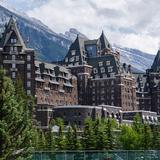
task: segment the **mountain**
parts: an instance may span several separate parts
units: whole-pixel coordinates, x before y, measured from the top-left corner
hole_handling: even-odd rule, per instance
[[[63,58],[66,54],[70,45],[75,38],[76,38],[77,34],[81,37],[88,39],[85,35],[76,30],[76,29],[72,28],[68,31],[67,31],[63,34],[61,33],[59,34],[53,31],[45,25],[40,21],[36,19],[28,17],[28,16],[23,13],[18,13],[20,12],[13,10],[15,9],[8,9],[0,5],[0,32],[3,32],[5,24],[8,22],[11,15],[17,20],[18,27],[27,46],[31,48],[34,48],[36,52],[36,59],[40,59],[46,61],[55,61],[62,60]],[[127,48],[113,44],[113,48],[119,50],[121,53],[121,62],[131,64],[136,72],[144,72],[148,67],[149,69],[151,65],[155,56],[147,53],[145,53],[135,49]]]
[[[150,68],[154,60],[155,57],[156,56],[148,53],[146,53],[136,49],[128,48],[117,45],[116,46],[114,43],[113,48],[118,50],[121,54],[121,62],[124,63],[131,64],[131,65],[134,69],[135,72],[143,72],[147,69]]]
[[[2,32],[4,29],[5,24],[9,21],[10,16],[13,15],[13,16],[17,21],[18,28],[19,28],[23,38],[26,42],[29,40],[29,42],[25,44],[27,45],[27,46],[35,49],[37,53],[36,56],[37,59],[42,59],[47,61],[52,60],[57,60],[58,58],[62,58],[67,52],[68,48],[71,43],[71,42],[69,39],[65,38],[54,32],[41,22],[40,21],[33,18],[31,18],[24,14],[11,11],[7,9],[2,6],[0,6],[0,31]]]

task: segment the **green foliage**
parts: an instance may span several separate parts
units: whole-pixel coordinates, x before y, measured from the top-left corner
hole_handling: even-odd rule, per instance
[[[152,132],[150,126],[148,124],[144,124],[143,126],[142,135],[142,146],[141,144],[142,148],[142,149],[147,150],[151,149],[152,143],[152,135],[153,137]]]
[[[137,143],[139,139],[137,132],[130,126],[127,126],[123,125],[121,129],[121,133],[119,139],[121,143],[122,147],[122,149],[129,150],[137,150]]]
[[[83,149],[92,150],[94,150],[95,149],[96,141],[94,132],[93,127],[93,122],[92,120],[88,118],[88,119],[85,120],[85,124],[83,133],[82,137],[82,141]]]
[[[31,151],[34,146],[35,148],[35,140],[37,135],[37,131],[34,126],[33,123],[31,113],[31,108],[33,108],[33,103],[29,100],[31,99],[27,99],[21,85],[21,83],[17,83],[16,88],[16,90],[10,78],[6,77],[4,73],[1,69],[0,74],[0,118],[1,116],[0,123],[0,158],[3,159],[24,159],[29,156],[29,154]]]
[[[154,126],[153,127],[153,131],[152,134],[153,132],[152,143],[152,149],[159,150],[160,148],[160,125],[159,124]]]

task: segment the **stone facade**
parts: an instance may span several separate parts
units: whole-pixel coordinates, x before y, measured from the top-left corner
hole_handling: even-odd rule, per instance
[[[119,107],[112,106],[106,105],[96,106],[78,105],[73,105],[71,106],[63,106],[55,107],[53,111],[53,117],[60,118],[62,118],[64,121],[65,125],[72,124],[74,124],[78,126],[78,127],[82,127],[84,126],[84,122],[86,118],[91,118],[94,120],[97,118],[101,118],[99,119],[106,118],[113,118],[118,122],[122,121],[121,120],[121,108]]]
[[[28,95],[34,95],[35,93],[35,83],[34,79],[35,75],[34,56],[34,50],[27,48],[21,36],[17,27],[16,23],[12,17],[11,16],[9,23],[6,25],[4,33],[3,32],[2,37],[0,40],[0,66],[4,68],[6,71],[6,75],[10,77],[14,82],[18,77],[22,80],[24,87],[25,90]]]
[[[141,109],[149,111],[158,112],[156,113],[160,114],[160,50],[159,50],[156,56],[152,66],[151,65],[151,69],[146,70],[146,73],[142,74],[136,74],[135,76],[137,80],[137,92],[138,104],[138,108]]]
[[[39,61],[35,61],[35,75],[36,93],[37,105],[45,104],[48,105],[52,106],[67,105],[74,105],[78,103],[77,98],[78,100],[77,91],[77,78],[71,74],[69,70],[64,67],[55,65],[50,63],[44,63]]]
[[[135,79],[132,75],[131,70],[131,66],[126,66],[126,64],[121,65],[120,60],[120,53],[113,50],[110,44],[103,33],[102,34],[99,39],[93,40],[85,40],[77,36],[76,40],[71,45],[67,55],[65,57],[63,63],[71,70],[72,74],[76,75],[78,82],[78,101],[80,105],[101,105],[101,104],[117,106],[122,108],[122,110],[133,110],[137,109],[136,92],[136,84]]]

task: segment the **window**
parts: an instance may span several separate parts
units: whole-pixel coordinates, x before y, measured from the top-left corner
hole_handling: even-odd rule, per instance
[[[79,56],[76,56],[76,61],[79,61]]]
[[[16,78],[16,73],[14,72],[12,72],[12,78]]]
[[[110,65],[110,61],[106,61],[106,65],[109,66]]]
[[[97,68],[93,68],[93,72],[96,73],[98,73]]]
[[[15,38],[11,38],[11,42],[12,44],[17,42],[17,39]]]
[[[16,56],[14,55],[12,55],[12,60],[15,60],[16,58]]]
[[[99,62],[99,65],[100,67],[103,66],[103,62]]]
[[[27,81],[27,87],[31,87],[31,82],[29,81]]]
[[[16,68],[16,64],[14,62],[12,65],[12,68]]]
[[[113,70],[113,66],[109,66],[111,67],[108,67],[108,72],[112,72]]]
[[[29,55],[27,55],[27,61],[30,61],[31,60],[31,56]]]
[[[66,57],[65,60],[65,62],[68,62],[68,57]]]
[[[105,73],[105,68],[103,67],[100,68],[101,72],[101,73]]]
[[[27,78],[31,78],[31,73],[29,71],[27,74]]]
[[[16,53],[17,50],[17,47],[15,46],[14,45],[13,49]]]
[[[110,73],[110,77],[113,77],[111,78],[115,77],[115,73],[113,72],[114,73]]]
[[[10,51],[13,51],[13,46],[11,46],[10,49]]]
[[[74,50],[72,50],[71,53],[72,56],[76,54],[76,51]]]
[[[27,90],[27,95],[30,95],[31,94],[31,90]]]
[[[71,57],[70,60],[70,62],[74,62],[75,57]]]
[[[27,69],[30,70],[31,68],[31,64],[27,64]]]

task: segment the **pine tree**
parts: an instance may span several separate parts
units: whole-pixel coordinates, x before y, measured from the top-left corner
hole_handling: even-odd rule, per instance
[[[152,144],[152,149],[159,150],[160,148],[160,125],[158,124],[159,125],[154,125],[153,127],[153,131]]]
[[[99,150],[108,149],[108,145],[107,147],[108,143],[107,136],[105,133],[105,126],[103,122],[104,121],[99,120],[101,119],[96,119],[94,127],[94,130],[96,142],[96,150]]]
[[[84,132],[83,130],[82,141],[83,149],[88,150],[93,150],[95,149],[96,141],[93,128],[93,123],[91,119],[86,119],[85,121]]]
[[[81,145],[79,137],[77,135],[77,127],[75,126],[71,127],[73,128],[73,145],[74,145],[73,149],[76,150],[80,150],[82,146]]]
[[[142,137],[142,141],[140,142],[142,142],[141,146],[142,144],[142,149],[147,150],[151,149],[152,143],[152,135],[153,137],[152,132],[150,126],[148,124],[144,124],[143,126]]]
[[[59,130],[58,135],[56,139],[56,149],[62,151],[60,150],[65,150],[66,148],[66,140],[63,130],[64,132],[64,126],[62,123],[59,127]]]
[[[119,140],[122,147],[122,149],[127,150],[137,150],[137,143],[139,139],[137,132],[133,130],[134,129],[130,126],[127,126],[123,125],[121,129],[121,133],[119,137]]]
[[[109,118],[108,120],[107,118],[106,125],[105,132],[107,136],[108,145],[108,149],[111,150],[113,150],[115,146],[115,140],[114,129],[116,128],[116,124],[115,120]]]
[[[0,158],[3,159],[18,159],[19,157],[24,158],[26,158],[29,154],[35,144],[34,139],[36,135],[36,129],[34,128],[31,116],[31,110],[28,110],[28,107],[32,108],[32,104],[27,101],[22,95],[17,92],[16,91],[14,86],[10,78],[6,77],[4,71],[1,70],[0,73],[0,125]]]

